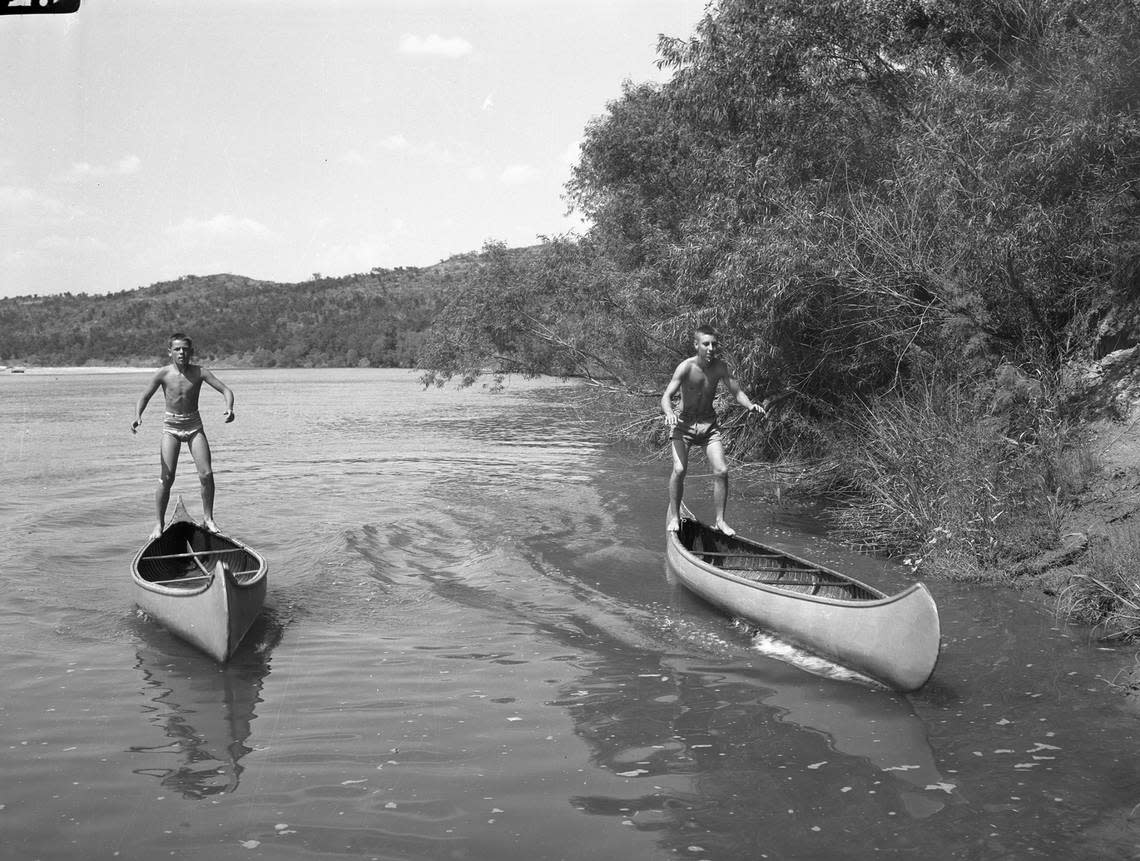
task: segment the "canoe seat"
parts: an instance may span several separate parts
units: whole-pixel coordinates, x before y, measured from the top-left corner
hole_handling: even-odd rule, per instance
[[[146,581],[155,585],[174,586],[189,584],[196,584],[197,582],[209,579],[208,575],[194,575],[185,577],[162,580]]]

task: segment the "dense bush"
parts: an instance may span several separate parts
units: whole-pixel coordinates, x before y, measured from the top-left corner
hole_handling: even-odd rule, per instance
[[[472,376],[487,366],[583,375],[630,394],[620,422],[625,431],[659,434],[651,392],[660,391],[700,321],[718,326],[743,387],[761,397],[792,393],[762,437],[741,432],[738,446],[831,463],[837,450],[852,464],[835,483],[849,505],[840,522],[868,545],[933,561],[930,547],[955,548],[943,568],[976,573],[1048,540],[1066,486],[1059,381],[1066,364],[1137,343],[1140,293],[1140,6],[1129,0],[721,0],[712,3],[690,38],[661,38],[660,63],[674,73],[664,85],[632,84],[588,128],[567,194],[593,227],[582,243],[551,242],[513,270],[490,262],[478,296],[452,302],[434,331],[433,369]],[[996,429],[994,400],[1009,372],[1037,381],[1045,391],[1028,409],[1032,434],[1018,437]]]

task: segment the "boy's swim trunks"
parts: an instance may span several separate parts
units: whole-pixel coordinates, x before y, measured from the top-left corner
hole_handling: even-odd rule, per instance
[[[182,414],[166,412],[164,416],[163,432],[171,435],[183,442],[190,442],[196,435],[204,430],[199,411],[188,414]]]
[[[682,414],[672,432],[671,439],[676,440],[682,440],[689,446],[695,445],[706,447],[712,442],[721,440],[721,436],[716,416],[704,416],[693,419]]]

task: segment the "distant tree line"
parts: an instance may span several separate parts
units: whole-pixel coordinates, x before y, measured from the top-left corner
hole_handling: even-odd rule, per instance
[[[233,275],[191,276],[111,295],[68,294],[0,299],[0,361],[43,365],[150,364],[166,361],[166,339],[175,329],[191,334],[201,355],[211,360],[255,367],[417,367],[426,332],[445,295],[461,289],[475,264],[472,254],[424,268],[373,269],[370,273],[340,277],[320,277],[301,283],[266,282]]]

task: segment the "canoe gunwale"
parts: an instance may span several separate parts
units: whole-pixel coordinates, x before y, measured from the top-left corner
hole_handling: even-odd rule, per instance
[[[879,596],[873,599],[861,600],[836,598],[811,594],[781,587],[776,584],[764,583],[740,576],[699,559],[692,551],[685,547],[675,533],[670,533],[669,540],[676,543],[677,549],[686,561],[700,568],[706,573],[743,586],[789,598],[857,609],[885,606],[906,598],[913,592],[924,589],[920,583],[912,583],[897,593],[887,594],[860,581],[815,565],[811,567],[837,579],[835,583],[819,582],[820,586],[853,584]]]
[[[263,562],[255,576],[248,579],[239,581],[231,575],[227,576],[219,572],[216,564],[215,569],[210,569],[208,575],[195,575],[202,579],[202,584],[194,587],[174,586],[169,586],[162,583],[151,581],[134,574],[137,569],[133,568],[132,573],[136,584],[146,590],[167,597],[193,597],[207,592],[221,576],[227,578],[231,587],[236,590],[247,590],[257,588],[267,575],[268,566]]]
[[[231,545],[209,552],[220,554],[234,552],[244,552],[257,561],[258,567],[256,575],[239,581],[231,575],[226,577],[231,587],[241,590],[256,588],[267,575],[269,567],[261,554],[239,540],[219,533],[209,533],[190,517],[180,497],[171,518],[163,532],[177,524],[188,523],[194,530],[204,532]],[[220,560],[204,570],[202,585],[196,587],[168,586],[147,579],[139,572],[139,565],[153,541],[149,541],[136,552],[131,565],[132,578],[138,586],[156,594],[168,597],[192,597],[210,590],[218,576]]]

